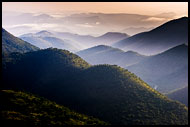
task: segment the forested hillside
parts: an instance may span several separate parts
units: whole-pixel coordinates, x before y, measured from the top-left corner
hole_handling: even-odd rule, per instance
[[[34,51],[39,50],[39,48],[35,46],[31,45],[31,44],[16,37],[11,34],[4,29],[2,27],[2,55],[14,52],[20,52],[22,53],[30,51]]]
[[[112,124],[127,125],[171,125],[175,124],[184,125],[188,124],[188,111],[186,106],[178,102],[173,101],[158,92],[132,73],[120,67],[112,65],[105,65],[91,66],[78,56],[67,51],[49,48],[48,49],[21,54],[11,61],[6,63],[7,67],[3,69],[3,89],[10,89],[25,90],[47,98],[65,106],[78,112],[99,118],[99,119]]]
[[[9,126],[13,126],[38,127],[50,126],[53,127],[59,127],[65,125],[106,125],[109,123],[106,123],[90,116],[84,115],[71,110],[66,107],[59,105],[54,102],[48,100],[44,98],[33,95],[32,94],[19,91],[7,90],[1,90],[0,92],[1,102],[0,106],[1,110],[0,114],[1,116],[1,126],[7,127]]]

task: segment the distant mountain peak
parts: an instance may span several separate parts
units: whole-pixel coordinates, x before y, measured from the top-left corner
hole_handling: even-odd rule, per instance
[[[119,34],[128,35],[126,33],[114,32],[108,32],[103,35],[112,34]]]
[[[54,35],[52,33],[46,30],[42,30],[42,31],[36,33],[36,35]]]
[[[135,53],[139,54],[137,52],[133,51],[129,50],[131,51],[127,51],[126,53],[132,53],[130,54]]]
[[[179,51],[179,52],[183,51],[187,51],[188,50],[188,46],[186,44],[183,44],[179,45],[169,49],[170,50],[164,51],[167,52],[175,52]]]
[[[53,17],[47,14],[39,14],[41,15],[37,15],[36,17],[45,18],[51,18]]]
[[[123,50],[116,48],[106,45],[99,45],[95,46],[91,48],[88,49],[93,49],[104,50],[113,49],[114,50],[118,50],[122,52],[125,52]]]
[[[129,35],[125,33],[115,32],[108,32],[99,37],[108,36],[119,36],[123,37],[124,36],[129,37]]]
[[[129,54],[131,54],[142,55],[137,52],[131,50],[124,53]]]
[[[109,48],[112,46],[104,45],[96,45],[98,46],[94,46],[94,48],[104,47],[106,48],[110,47]]]

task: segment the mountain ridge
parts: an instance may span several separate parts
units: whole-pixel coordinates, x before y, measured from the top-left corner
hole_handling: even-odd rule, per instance
[[[153,55],[168,50],[168,49],[187,42],[188,36],[187,31],[188,31],[187,27],[188,23],[188,18],[186,17],[181,17],[183,18],[176,19],[169,21],[158,27],[148,32],[143,32],[135,35],[128,38],[115,43],[112,46],[126,50],[133,50],[138,52],[142,54]]]
[[[184,44],[180,44],[182,45],[179,45],[159,54],[151,56],[148,58],[136,64],[129,66],[126,67],[128,70],[134,73],[140,77],[149,84],[153,87],[156,86],[158,86],[157,90],[164,93],[174,89],[182,87],[187,84],[188,80],[188,76],[187,78],[188,72],[188,46]],[[171,80],[168,80],[169,76]],[[182,86],[178,85],[181,84]],[[160,89],[159,87],[160,85]]]
[[[35,41],[35,43],[31,40],[35,39],[35,37],[41,38],[46,37],[53,37],[58,38],[63,40],[68,39],[66,40],[71,40],[70,44],[78,44],[77,47],[81,46],[80,49],[82,49],[93,46],[98,45],[111,45],[113,43],[128,37],[130,36],[125,33],[115,32],[108,32],[102,35],[95,37],[96,36],[86,35],[81,35],[73,33],[65,32],[50,32],[46,30],[43,30],[36,33],[32,33],[24,34],[20,36],[19,37],[27,41],[32,43],[37,44]],[[53,47],[56,48],[60,48],[58,47]],[[40,41],[39,39],[38,41]]]
[[[21,39],[14,36],[8,32],[4,29],[2,27],[2,54],[5,54],[13,52],[20,52],[22,53],[30,51],[34,51],[39,50],[39,48],[25,41],[21,40]]]
[[[20,91],[6,90],[1,90],[0,93],[1,97],[3,97],[1,101],[1,114],[3,122],[0,124],[4,126],[27,126],[32,127],[37,126],[41,127],[42,126],[52,126],[75,125],[106,125],[109,123],[106,123],[90,116],[83,115],[71,110],[68,108],[61,105],[59,105],[54,102],[48,100],[44,98],[34,95],[33,94]]]
[[[186,105],[187,107],[188,105],[188,86],[186,86],[186,87],[178,89],[166,94],[167,97],[171,99],[176,100]]]
[[[173,101],[158,92],[132,73],[122,68],[115,65],[101,65],[91,66],[86,62],[76,55],[64,50],[52,49],[48,49],[39,51],[22,54],[21,59],[9,64],[6,69],[3,70],[3,88],[23,89],[55,101],[64,105],[78,112],[93,116],[107,122],[117,125],[134,125],[171,124],[187,124],[187,107],[181,103]],[[157,116],[156,118],[152,116]]]
[[[113,65],[114,64],[118,65],[122,67],[125,67],[139,62],[144,59],[148,57],[149,56],[145,56],[133,51],[128,51],[126,52],[120,49],[105,45],[100,45],[96,46],[76,52],[77,56],[78,55],[91,64],[95,65],[98,64],[109,64]]]

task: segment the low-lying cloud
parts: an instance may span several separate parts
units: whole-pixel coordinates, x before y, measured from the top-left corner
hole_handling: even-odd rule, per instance
[[[3,27],[15,35],[18,35],[27,33],[32,32],[36,32],[42,30],[47,30],[63,32],[71,32],[73,33],[87,35],[87,34],[94,35],[100,35],[107,32],[121,32],[122,29],[125,29],[131,27],[136,27],[137,29],[132,32],[128,32],[134,34],[143,31],[138,31],[138,27],[139,28],[145,27],[145,31],[147,27],[148,28],[156,27],[164,23],[175,16],[176,14],[172,12],[168,13],[164,13],[153,16],[145,15],[118,13],[119,14],[90,13],[77,13],[69,15],[64,15],[61,13],[54,14],[57,16],[48,15],[50,14],[36,13],[37,14],[31,13],[22,13],[14,15],[14,11],[13,14],[11,14],[9,11],[7,16],[5,11],[4,13],[3,11],[3,16],[2,23]]]

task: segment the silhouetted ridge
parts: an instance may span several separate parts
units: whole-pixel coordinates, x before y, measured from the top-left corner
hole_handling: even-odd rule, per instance
[[[173,29],[174,30],[176,31],[174,31],[173,32],[177,31],[176,30],[175,28],[177,24],[178,27],[179,26],[183,26],[183,25],[188,23],[188,17],[183,17],[181,18],[172,20],[154,29],[149,32],[157,32],[155,31],[160,32],[164,32],[165,33],[169,31],[172,32]],[[183,27],[180,29],[178,29],[178,31],[184,30]],[[185,32],[187,32],[186,30]]]
[[[167,49],[172,48],[178,45],[183,44],[188,42],[188,19],[187,17],[183,17],[178,19],[172,20],[152,30],[147,32],[143,32],[117,42],[113,44],[114,47],[123,49],[124,50],[130,50],[139,52],[141,54],[150,55],[154,55],[167,50]]]

